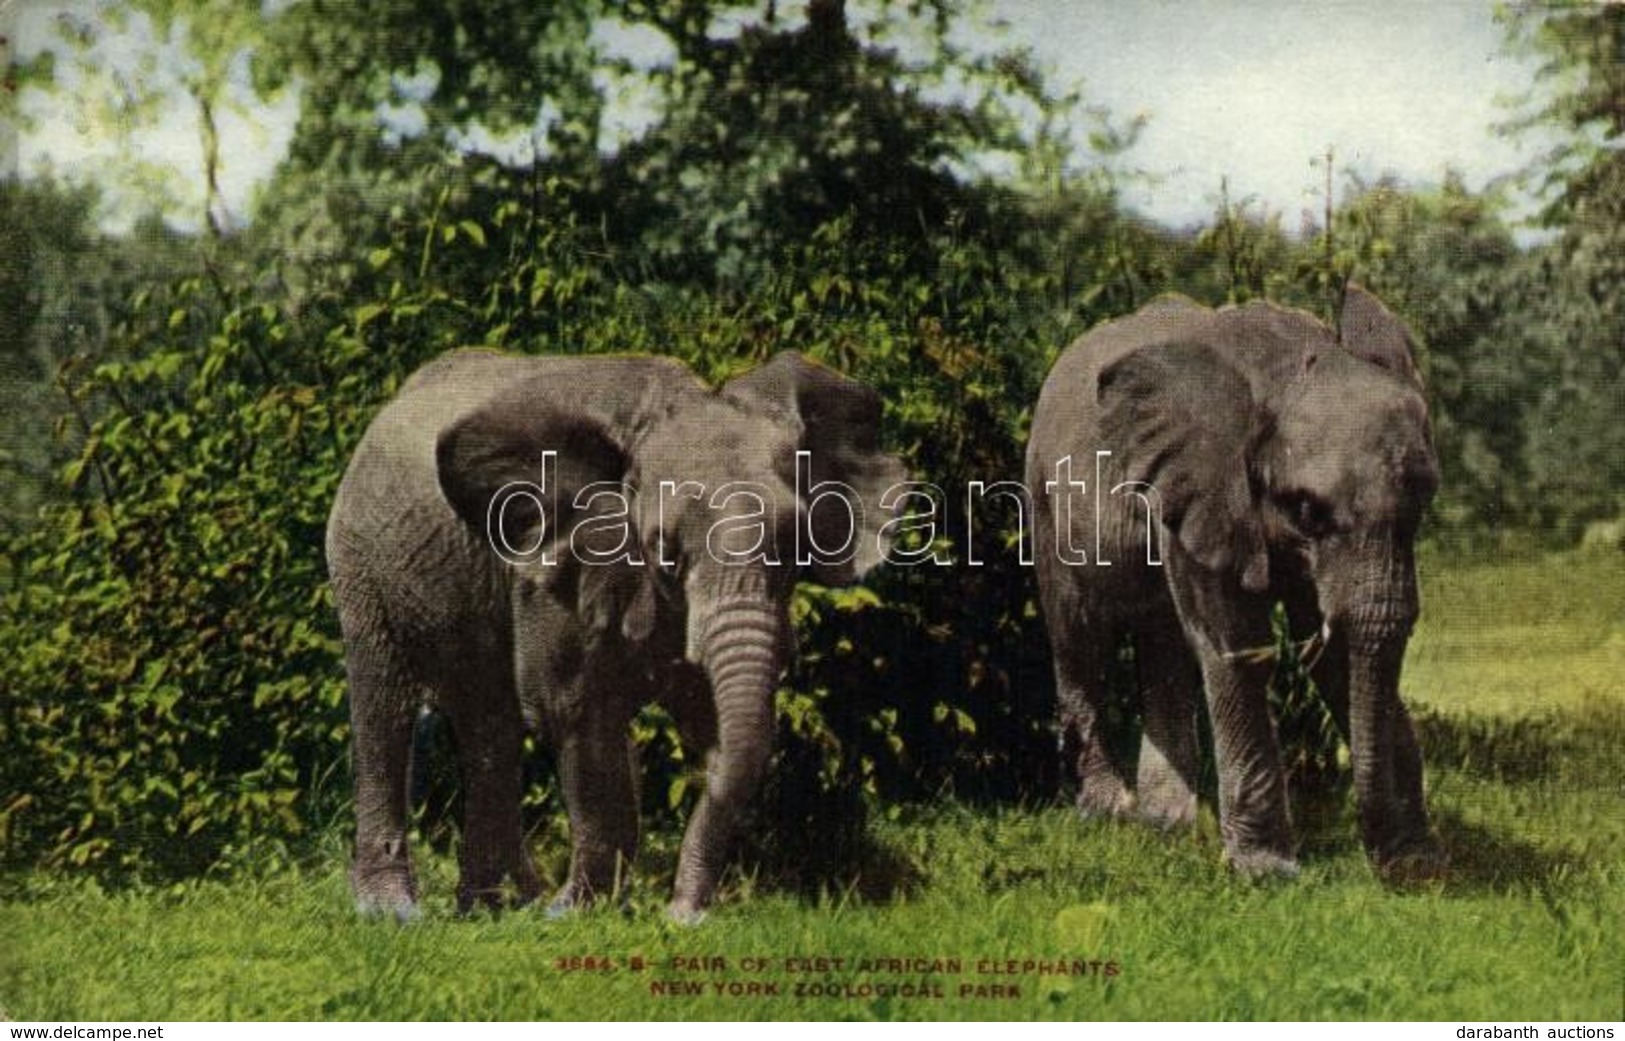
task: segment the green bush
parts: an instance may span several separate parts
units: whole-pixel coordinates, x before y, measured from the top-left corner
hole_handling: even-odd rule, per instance
[[[343,739],[336,631],[322,578],[321,533],[346,439],[345,394],[356,392],[317,362],[284,349],[289,327],[272,307],[229,308],[206,337],[193,338],[192,316],[215,305],[202,285],[191,280],[142,300],[121,332],[129,357],[99,364],[75,385],[74,394],[88,421],[82,451],[59,475],[71,497],[9,548],[19,567],[0,625],[12,656],[0,726],[8,804],[0,809],[7,854],[57,864],[163,876],[199,871],[257,838],[294,838],[311,819],[304,801],[333,774]]]
[[[565,212],[496,204],[481,224],[443,194],[440,210],[366,251],[362,283],[293,312],[194,278],[140,296],[115,334],[113,355],[70,380],[84,448],[60,474],[66,500],[8,546],[16,571],[0,627],[13,656],[1,718],[1,833],[7,860],[159,878],[193,874],[262,849],[286,847],[342,813],[348,789],[342,659],[322,558],[324,517],[350,450],[373,413],[416,366],[447,348],[476,344],[535,352],[647,351],[672,354],[717,380],[791,346],[873,384],[887,402],[886,432],[921,476],[947,489],[1020,474],[1020,429],[1048,349],[1014,305],[1021,292],[990,254],[945,240],[927,278],[916,257],[857,239],[844,221],[826,226],[746,298],[629,283],[589,249]],[[1010,560],[1003,516],[976,517],[974,532],[951,510],[942,536],[962,554],[969,543],[993,566],[901,568],[862,590],[801,589],[795,602],[802,652],[781,702],[781,769],[797,777],[771,794],[779,838],[803,838],[808,814],[863,819],[849,801],[935,793],[1010,794],[1040,790],[1048,766],[1047,709],[1017,696],[1041,675],[1042,653],[1026,575]],[[649,792],[674,794],[652,808],[681,814],[686,795],[682,758],[657,716],[648,726]]]

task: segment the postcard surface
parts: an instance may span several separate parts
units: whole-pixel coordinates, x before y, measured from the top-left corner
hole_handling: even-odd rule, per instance
[[[1601,1023],[1625,1018],[1625,694],[1624,360],[1625,8],[1201,3],[563,2],[178,5],[150,0],[0,0],[0,1019],[34,1022],[454,1020],[1440,1020],[1460,1026]]]

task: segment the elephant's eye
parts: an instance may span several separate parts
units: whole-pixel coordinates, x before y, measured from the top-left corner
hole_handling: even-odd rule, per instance
[[[1334,511],[1331,504],[1310,492],[1293,492],[1285,497],[1284,505],[1294,527],[1302,534],[1311,538],[1323,537],[1331,532],[1334,526]]]

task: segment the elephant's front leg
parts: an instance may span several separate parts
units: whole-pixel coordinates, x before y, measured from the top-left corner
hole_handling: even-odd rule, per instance
[[[1404,641],[1391,638],[1362,647],[1356,639],[1350,658],[1350,740],[1362,837],[1368,856],[1383,876],[1397,882],[1436,878],[1444,869],[1446,859],[1430,831],[1423,790],[1423,763],[1411,719],[1397,692]]]
[[[585,709],[583,717],[559,728],[556,743],[561,786],[569,817],[572,849],[569,877],[548,906],[549,916],[560,916],[603,897],[617,897],[626,882],[638,844],[638,801],[634,776],[634,752],[629,739],[627,715],[596,704]]]
[[[355,809],[357,829],[351,882],[358,909],[364,914],[386,914],[403,921],[417,917],[416,887],[409,853],[407,787],[414,709],[405,699],[382,692],[373,692],[357,680],[356,654],[351,653],[352,727],[354,738]]]
[[[1221,830],[1227,860],[1238,871],[1248,876],[1296,875],[1298,871],[1286,784],[1276,730],[1266,699],[1271,666],[1269,662],[1247,662],[1211,647],[1201,655],[1214,738]]]
[[[1199,662],[1207,696],[1216,764],[1221,832],[1227,861],[1241,874],[1252,876],[1295,876],[1298,871],[1286,783],[1276,728],[1268,706],[1267,687],[1273,666],[1267,652],[1274,646],[1270,622],[1273,598],[1241,589],[1237,576],[1205,568],[1185,555],[1175,543],[1167,562],[1169,587],[1178,616]]]
[[[1448,866],[1448,855],[1431,832],[1424,796],[1422,755],[1411,718],[1403,703],[1396,701],[1393,724],[1395,792],[1398,802],[1393,818],[1398,841],[1392,844],[1378,866],[1384,877],[1398,883],[1428,881],[1443,877]]]
[[[524,841],[520,810],[522,790],[521,759],[523,731],[517,698],[505,693],[465,699],[448,708],[456,739],[464,790],[464,821],[459,859],[460,877],[457,893],[457,912],[466,914],[477,903],[496,909],[503,901],[503,881],[511,876],[516,888],[516,904],[525,905],[540,896],[540,883]]]

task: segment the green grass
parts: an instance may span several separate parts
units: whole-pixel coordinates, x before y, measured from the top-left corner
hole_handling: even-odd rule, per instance
[[[1192,835],[1164,836],[1131,825],[1081,824],[1064,807],[984,812],[950,805],[908,812],[872,828],[877,855],[820,899],[806,899],[736,876],[721,907],[698,929],[672,928],[659,915],[671,857],[669,836],[651,844],[627,914],[607,910],[556,923],[530,911],[458,920],[450,912],[454,867],[443,857],[425,861],[426,920],[409,927],[357,920],[349,906],[338,839],[316,867],[178,888],[105,893],[90,885],[36,877],[11,880],[12,899],[0,907],[0,1009],[15,1019],[961,1018],[1601,1020],[1623,1016],[1625,967],[1625,703],[1617,687],[1625,616],[1625,565],[1616,555],[1426,569],[1426,608],[1406,679],[1428,756],[1430,802],[1453,863],[1448,880],[1417,891],[1389,891],[1374,881],[1357,846],[1348,806],[1305,826],[1304,876],[1293,884],[1250,885],[1223,871],[1211,817]],[[993,975],[977,971],[981,959],[1112,961],[1117,976]],[[795,995],[797,984],[940,986],[943,997]],[[857,958],[960,959],[960,972],[892,974],[855,968]],[[796,972],[786,959],[847,958],[839,970]],[[650,993],[659,981],[700,984],[699,995],[673,997]],[[716,993],[746,983],[778,986],[777,997]],[[610,971],[562,968],[560,958],[610,959]],[[675,967],[673,958],[725,958],[722,970]],[[1012,997],[959,990],[993,983],[1019,989]]]
[[[1408,655],[1405,679],[1407,699],[1450,712],[1512,717],[1540,715],[1608,698],[1618,703],[1625,692],[1625,554],[1604,551],[1522,559],[1496,564],[1457,565],[1424,559],[1421,566],[1423,614]]]

